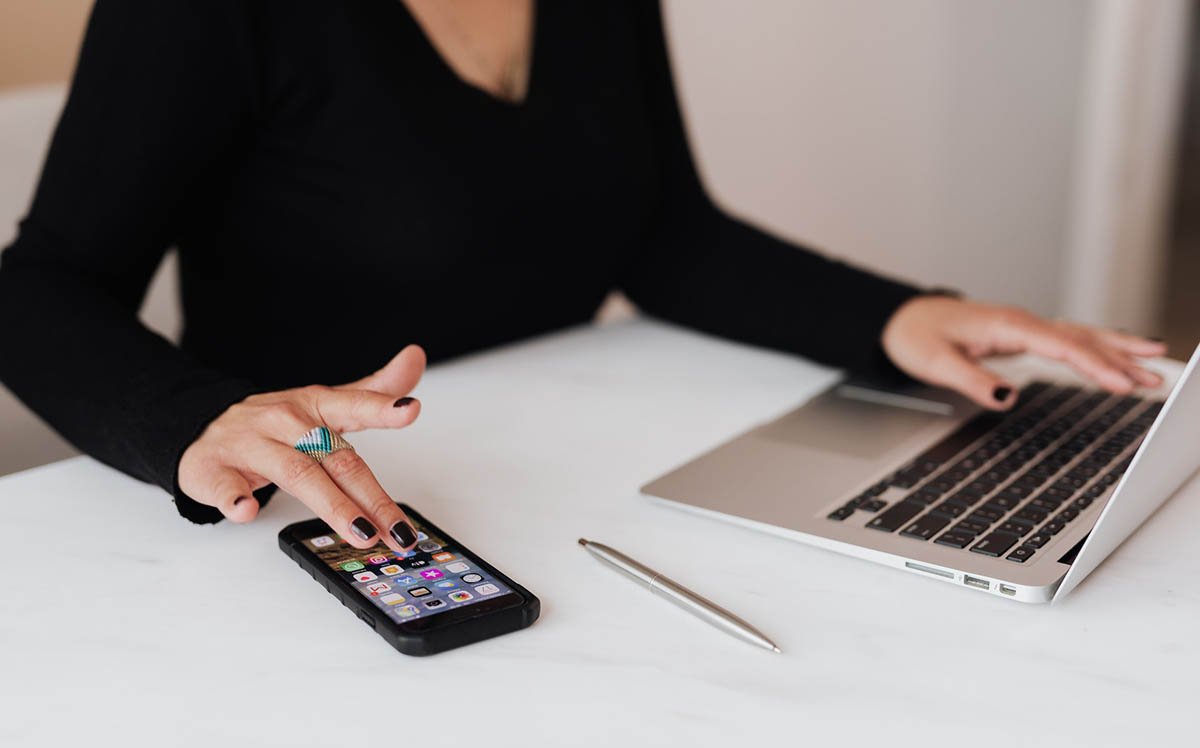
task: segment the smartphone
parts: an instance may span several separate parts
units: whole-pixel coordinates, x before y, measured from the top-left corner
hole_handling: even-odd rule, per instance
[[[414,526],[419,541],[412,551],[398,555],[381,542],[366,551],[353,547],[319,518],[286,526],[278,535],[281,549],[399,652],[415,656],[429,655],[529,627],[539,616],[540,600],[408,506],[399,504]]]

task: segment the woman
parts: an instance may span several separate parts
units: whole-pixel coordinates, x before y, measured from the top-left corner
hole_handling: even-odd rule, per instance
[[[610,289],[621,289],[647,313],[713,333],[865,372],[895,371],[957,389],[987,408],[1003,409],[1014,402],[1013,388],[975,363],[984,354],[1029,351],[1069,362],[1115,393],[1160,383],[1136,358],[1164,353],[1159,343],[921,291],[823,258],[730,218],[712,204],[698,178],[680,120],[657,7],[638,0],[586,4],[514,0],[99,0],[32,208],[0,266],[1,378],[37,412],[87,453],[173,493],[181,515],[197,522],[252,521],[273,483],[298,497],[358,548],[382,540],[399,552],[416,542],[412,528],[353,450],[335,451],[320,463],[294,446],[316,426],[339,432],[406,426],[420,407],[408,394],[422,374],[426,355],[440,359],[588,320]],[[186,327],[179,349],[151,333],[135,317],[149,278],[169,245],[179,247]],[[399,349],[389,364],[362,380],[327,388],[372,369]]]

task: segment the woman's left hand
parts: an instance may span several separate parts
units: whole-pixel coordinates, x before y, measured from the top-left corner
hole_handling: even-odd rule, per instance
[[[988,409],[1005,410],[1015,402],[1015,387],[1001,377],[981,366],[978,360],[986,356],[1027,352],[1067,363],[1112,393],[1126,394],[1138,386],[1155,387],[1163,382],[1160,376],[1140,366],[1139,358],[1165,355],[1165,344],[1128,334],[1060,321],[1046,320],[1020,308],[989,305],[943,296],[918,296],[901,305],[889,320],[882,334],[882,346],[894,364],[909,375],[928,383],[955,389]]]

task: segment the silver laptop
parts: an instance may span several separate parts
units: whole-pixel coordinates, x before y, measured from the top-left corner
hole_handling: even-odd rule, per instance
[[[775,420],[751,430],[644,486],[642,492],[655,500],[956,585],[1025,602],[1059,600],[1085,578],[1200,466],[1200,375],[1196,374],[1199,347],[1180,373],[1177,367],[1159,390],[1120,397],[1100,391],[1061,370],[1026,358],[1002,371],[1021,386],[1018,404],[1006,414],[990,413],[947,391],[916,387],[900,391],[850,381],[838,384]]]

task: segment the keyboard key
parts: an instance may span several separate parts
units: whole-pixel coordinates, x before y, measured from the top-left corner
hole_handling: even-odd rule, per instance
[[[1048,476],[1035,474],[1036,473],[1026,473],[1016,479],[1016,484],[1032,488],[1036,488],[1043,484],[1048,478]]]
[[[963,492],[979,496],[985,495],[989,493],[996,487],[997,483],[989,480],[979,479],[963,487]]]
[[[985,506],[989,506],[1007,511],[1015,507],[1020,503],[1021,499],[1013,496],[1002,493],[991,498]]]
[[[866,493],[872,496],[877,496],[885,492],[889,486],[888,481],[883,481],[871,487]]]
[[[982,497],[978,495],[974,495],[963,492],[958,492],[949,497],[946,501],[952,501],[968,508],[978,503]]]
[[[1001,493],[1005,495],[1013,497],[1017,499],[1023,499],[1029,496],[1032,490],[1030,487],[1014,483],[1007,486]]]
[[[1049,513],[1036,508],[1024,507],[1014,514],[1014,518],[1030,522],[1036,524],[1045,520]]]
[[[975,537],[973,534],[958,532],[952,529],[938,537],[934,542],[938,544],[960,549],[964,548],[974,541]]]
[[[956,518],[966,512],[968,508],[951,501],[945,501],[934,507],[932,512],[943,515],[949,518]]]
[[[888,532],[894,532],[924,510],[925,505],[914,501],[905,500],[893,506],[869,521],[866,526],[875,529]]]
[[[1027,507],[1040,511],[1049,512],[1056,510],[1063,503],[1059,500],[1051,497],[1038,496],[1028,502]]]
[[[1050,535],[1055,535],[1062,530],[1066,526],[1063,522],[1056,520],[1052,520],[1041,527],[1039,531],[1040,533]]]
[[[917,538],[923,540],[927,540],[948,525],[950,520],[948,518],[932,514],[926,514],[899,533],[903,536]]]
[[[1017,542],[1018,537],[1010,533],[996,531],[990,534],[980,541],[971,547],[971,551],[994,557],[998,557]]]
[[[1004,512],[1000,511],[985,506],[978,509],[970,515],[970,519],[973,519],[991,524],[997,521],[1003,516]]]
[[[1069,491],[1073,493],[1083,486],[1086,481],[1082,479],[1068,476],[1060,479],[1054,484],[1054,488],[1056,488]]]
[[[911,488],[921,480],[922,476],[913,473],[901,472],[893,476],[890,480],[890,485],[897,487],[906,489]]]
[[[1015,534],[1019,536],[1024,536],[1033,530],[1033,524],[1011,518],[997,528],[999,531],[1011,533]]]
[[[945,493],[954,488],[958,481],[956,481],[945,479],[936,479],[923,486],[923,490],[935,491],[940,495]]]
[[[1034,555],[1035,549],[1027,546],[1023,546],[1016,549],[1006,557],[1009,560],[1019,563],[1023,563]]]
[[[882,509],[886,506],[886,502],[879,499],[872,499],[859,506],[860,509],[870,512],[876,512]]]
[[[923,454],[921,459],[942,463],[946,462],[1000,424],[1004,416],[998,413],[988,412],[977,416],[961,426],[955,431]]]
[[[1025,545],[1035,549],[1040,548],[1044,545],[1051,539],[1051,535],[1044,534],[1040,532],[1031,536],[1025,540]]]
[[[827,518],[833,520],[841,521],[854,514],[854,507],[848,506],[844,506],[835,510],[826,516]]]
[[[1061,511],[1056,515],[1055,519],[1064,523],[1064,524],[1072,520],[1078,516],[1078,510],[1072,507],[1067,507]]]
[[[1081,511],[1089,507],[1096,500],[1090,496],[1085,495],[1079,497],[1072,502],[1072,506]]]
[[[967,519],[958,523],[952,528],[952,532],[963,534],[977,535],[986,531],[989,527],[989,523],[981,522],[975,520]]]
[[[941,498],[941,492],[932,491],[924,488],[913,493],[906,497],[907,500],[919,502],[926,505],[932,504]]]
[[[1096,475],[1100,470],[1094,466],[1085,464],[1081,464],[1072,469],[1068,474],[1068,477],[1079,478],[1086,480]]]

